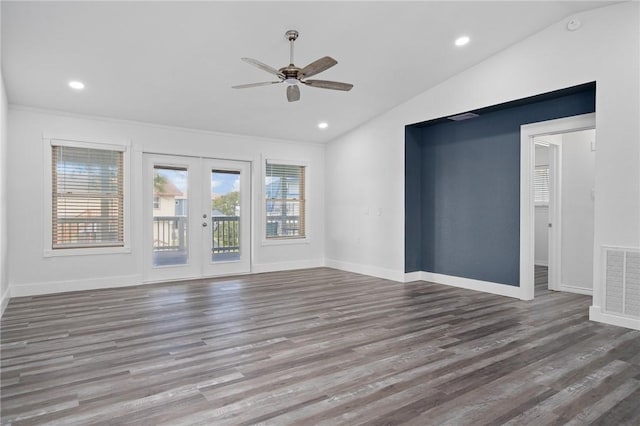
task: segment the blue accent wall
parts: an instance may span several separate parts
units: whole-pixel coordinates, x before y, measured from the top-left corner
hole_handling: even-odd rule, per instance
[[[595,84],[589,84],[503,105],[473,111],[481,116],[469,120],[457,122],[439,119],[406,127],[405,139],[405,271],[410,272],[419,270],[516,286],[519,279],[520,125],[594,112],[595,108]]]
[[[405,270],[410,271],[416,271],[421,270],[422,264],[422,226],[423,222],[422,217],[422,150],[420,142],[421,129],[413,128],[406,125],[405,133],[405,235],[411,235],[411,238],[405,238]]]

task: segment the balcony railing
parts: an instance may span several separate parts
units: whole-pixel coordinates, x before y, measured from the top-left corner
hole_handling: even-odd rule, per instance
[[[267,237],[281,237],[300,236],[301,229],[300,216],[296,215],[289,215],[285,216],[277,215],[267,215],[266,228],[266,233]]]
[[[55,222],[54,234],[52,243],[54,247],[58,246],[87,245],[91,246],[96,245],[122,245],[122,232],[119,228],[117,218],[85,217],[56,217]]]
[[[183,216],[157,216],[153,218],[153,231],[154,251],[181,251],[186,249],[187,235],[187,217]]]
[[[232,253],[236,253],[240,251],[239,222],[239,216],[214,216],[212,219],[212,254]]]
[[[187,217],[183,216],[157,216],[153,218],[153,239],[154,243],[153,248],[154,252],[165,251],[185,251],[187,242]],[[211,218],[212,232],[212,254],[237,253],[240,251],[239,237],[239,216],[216,216]]]

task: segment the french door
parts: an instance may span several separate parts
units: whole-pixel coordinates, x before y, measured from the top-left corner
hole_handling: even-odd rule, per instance
[[[246,273],[250,272],[250,162],[152,154],[144,154],[144,207],[145,281],[160,281]]]

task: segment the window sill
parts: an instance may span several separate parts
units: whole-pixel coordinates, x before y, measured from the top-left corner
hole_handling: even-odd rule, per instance
[[[87,255],[95,255],[118,254],[127,254],[131,253],[130,247],[127,246],[123,247],[104,247],[86,248],[64,249],[48,249],[44,251],[44,258],[53,257],[80,256]]]
[[[307,237],[303,238],[294,238],[286,239],[288,238],[280,239],[262,239],[262,246],[273,246],[288,245],[292,245],[309,244],[311,240]]]

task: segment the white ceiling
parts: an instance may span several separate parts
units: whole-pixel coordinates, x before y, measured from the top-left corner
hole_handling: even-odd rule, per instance
[[[326,142],[540,30],[577,12],[610,4],[606,1],[528,2],[184,2],[2,2],[2,66],[10,103],[84,114],[217,131],[303,141]],[[349,82],[355,85],[351,93],[302,87],[301,102],[287,103],[284,84],[240,90],[231,89],[232,85],[272,80],[271,75],[240,61],[241,57],[253,57],[278,69],[288,64],[288,44],[283,33],[290,28],[301,32],[296,45],[296,65],[301,66],[328,54],[337,60],[338,65],[312,78]],[[467,33],[472,41],[462,49],[452,45],[455,37]],[[74,93],[66,84],[74,78],[85,82],[86,90]],[[328,121],[329,129],[319,130],[316,126],[319,121]]]

